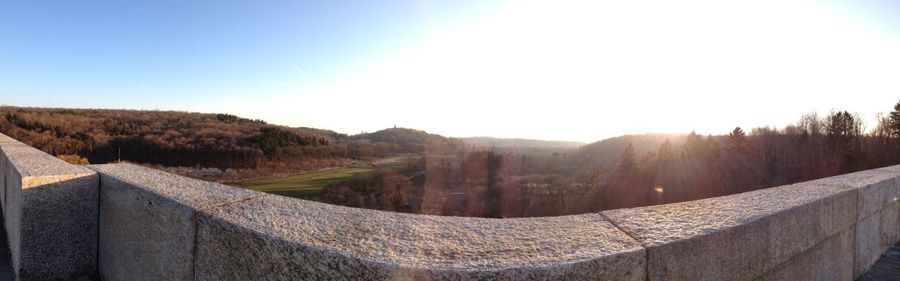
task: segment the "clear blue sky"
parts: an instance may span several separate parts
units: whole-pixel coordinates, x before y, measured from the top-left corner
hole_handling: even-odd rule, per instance
[[[187,104],[244,91],[252,92],[263,98],[272,90],[288,86],[296,80],[295,64],[321,78],[337,75],[381,54],[414,42],[431,28],[477,15],[478,10],[491,8],[487,6],[472,7],[472,1],[207,1],[179,1],[159,0],[137,1],[15,1],[1,0],[0,5],[0,73],[3,102],[13,104],[72,106],[150,107],[189,109]]]
[[[484,135],[589,141],[625,133],[676,132],[725,133],[735,126],[786,125],[807,110],[845,109],[869,116],[888,109],[900,96],[900,1],[755,1],[745,3],[713,1],[453,1],[52,1],[0,0],[0,104],[27,106],[158,109],[232,113],[286,125],[318,127],[350,134],[398,125],[455,136]]]

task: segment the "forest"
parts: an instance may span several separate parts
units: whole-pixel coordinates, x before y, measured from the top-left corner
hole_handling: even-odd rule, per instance
[[[271,125],[261,120],[251,120],[227,114],[212,114],[166,111],[75,109],[0,107],[0,132],[44,151],[75,163],[104,163],[124,161],[163,167],[213,168],[230,173],[208,179],[238,178],[251,175],[256,176],[334,166],[355,159],[365,159],[400,153],[423,152],[425,145],[450,147],[461,146],[461,142],[416,130],[394,128],[378,132],[351,136],[326,130]]]
[[[279,126],[226,114],[210,114],[167,111],[155,111],[0,107],[0,132],[73,163],[100,163],[127,161],[159,168],[188,167],[186,175],[210,180],[231,181],[333,167],[345,167],[402,154],[403,163],[327,184],[320,193],[307,199],[354,207],[423,214],[501,218],[566,215],[611,209],[677,202],[726,195],[896,164],[900,163],[900,102],[886,115],[880,115],[870,129],[861,116],[845,111],[803,114],[794,123],[784,127],[735,128],[727,135],[671,134],[627,135],[587,144],[560,143],[482,138],[456,139],[411,129],[395,128],[355,135],[346,135],[327,130]],[[210,169],[215,173],[194,173]]]
[[[330,185],[318,200],[348,206],[439,215],[487,217],[526,217],[574,214],[621,208],[678,202],[738,193],[897,164],[900,159],[900,102],[888,116],[879,115],[871,131],[859,115],[843,111],[834,111],[822,116],[814,112],[802,115],[796,122],[783,128],[759,127],[746,130],[737,126],[728,135],[704,136],[693,133],[682,135],[649,134],[617,137],[590,144],[574,149],[552,152],[547,150],[470,147],[458,150],[455,155],[427,156],[402,169],[384,172]]]

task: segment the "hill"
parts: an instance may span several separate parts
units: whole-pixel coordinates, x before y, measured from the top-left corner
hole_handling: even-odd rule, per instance
[[[384,157],[400,153],[451,152],[466,145],[506,152],[525,153],[538,156],[564,154],[568,159],[560,159],[572,174],[604,168],[616,159],[625,146],[632,142],[639,154],[655,150],[666,138],[676,143],[683,141],[684,135],[647,134],[616,137],[585,145],[575,142],[480,137],[456,139],[409,128],[390,128],[370,133],[347,135],[324,129],[280,126],[227,114],[217,114],[171,111],[41,108],[0,107],[0,132],[8,135],[54,155],[77,155],[92,163],[106,163],[120,160],[173,167],[201,167],[249,169],[272,168],[291,170],[332,166],[349,160],[376,157]],[[559,171],[565,167],[555,167]]]
[[[632,145],[637,155],[644,155],[650,152],[655,152],[667,139],[674,145],[681,145],[685,140],[687,135],[683,134],[643,134],[641,135],[626,135],[610,138],[584,145],[573,151],[569,157],[569,162],[570,168],[573,174],[584,175],[599,169],[605,169],[615,162],[628,145]]]
[[[559,141],[537,140],[533,139],[511,138],[476,137],[470,137],[466,138],[458,138],[467,144],[478,147],[519,148],[538,148],[561,149],[567,149],[576,148],[585,144],[581,142]]]
[[[91,163],[105,163],[121,160],[139,163],[169,166],[253,169],[265,168],[291,170],[332,166],[343,161],[402,153],[423,152],[426,146],[452,146],[456,141],[444,137],[410,129],[389,129],[370,134],[350,136],[322,129],[280,126],[227,114],[216,114],[169,111],[37,108],[5,107],[0,107],[0,132],[54,155],[77,155],[85,158]]]
[[[231,115],[167,111],[68,109],[0,107],[0,132],[70,161],[100,163],[122,160],[154,166],[201,179],[225,181],[243,180],[269,192],[307,197],[324,202],[384,210],[435,214],[498,217],[559,215],[698,199],[787,184],[898,163],[897,139],[888,134],[864,135],[857,120],[848,112],[834,112],[822,118],[802,118],[807,121],[778,130],[766,127],[755,128],[746,133],[740,128],[722,136],[651,134],[620,136],[576,147],[553,146],[563,144],[531,140],[478,138],[467,140],[481,146],[419,130],[394,128],[356,135],[346,135],[327,130],[279,126]],[[875,132],[890,132],[888,119],[882,120]]]
[[[396,147],[392,150],[405,153],[414,153],[439,148],[457,148],[462,146],[463,142],[457,139],[450,138],[435,134],[431,134],[421,130],[410,129],[406,128],[389,128],[371,133],[364,133],[351,136],[350,140],[362,140],[374,143],[379,143],[390,144]]]

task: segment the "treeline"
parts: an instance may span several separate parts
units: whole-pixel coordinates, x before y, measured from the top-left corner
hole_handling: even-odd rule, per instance
[[[404,165],[398,168],[384,169],[372,173],[355,176],[349,179],[325,187],[321,195],[312,199],[323,202],[352,207],[411,213],[421,213],[426,176],[424,172],[426,163],[425,156],[409,158]]]
[[[896,164],[900,163],[900,102],[888,118],[879,116],[875,129],[864,135],[864,124],[859,116],[845,112],[834,112],[822,117],[814,113],[803,115],[798,122],[780,130],[768,127],[754,128],[748,133],[738,126],[727,136],[700,136],[692,133],[679,148],[668,142],[662,144],[657,151],[641,155],[636,154],[632,146],[627,147],[621,154],[615,166],[596,173],[603,176],[594,179],[592,183],[602,187],[600,194],[603,209],[608,209],[677,202],[730,194],[793,183]]]
[[[807,113],[785,128],[760,127],[747,130],[738,127],[726,135],[651,135],[618,137],[576,148],[489,148],[465,145],[460,141],[416,130],[396,128],[350,136],[324,130],[276,126],[231,115],[129,110],[48,109],[0,107],[0,132],[72,162],[101,163],[122,160],[156,165],[217,168],[234,173],[236,168],[254,171],[254,176],[265,176],[268,170],[287,171],[340,165],[341,160],[366,159],[402,154],[410,156],[404,166],[381,170],[329,185],[315,200],[356,207],[425,214],[486,217],[552,216],[693,200],[788,184],[900,163],[900,106],[899,102],[888,116],[880,115],[870,131],[858,114],[836,111],[823,115]]]
[[[224,169],[264,169],[293,170],[309,168],[316,163],[332,163],[312,160],[361,159],[411,152],[423,152],[427,145],[433,147],[451,147],[460,145],[458,141],[409,129],[390,129],[366,135],[350,136],[325,130],[271,125],[261,120],[253,120],[227,114],[209,114],[165,111],[24,108],[0,107],[0,132],[54,155],[96,163],[105,163],[119,160],[165,166],[204,167]]]
[[[813,113],[805,114],[795,123],[784,128],[760,127],[746,131],[739,127],[724,136],[704,136],[693,133],[686,135],[652,135],[649,139],[659,140],[655,148],[647,148],[648,143],[626,144],[608,161],[585,162],[584,157],[601,157],[596,154],[579,157],[568,157],[586,150],[567,150],[556,153],[532,154],[500,150],[462,149],[451,155],[431,156],[409,169],[388,172],[339,183],[327,188],[320,201],[357,207],[439,215],[490,217],[515,217],[548,216],[593,212],[601,210],[678,202],[732,194],[886,166],[900,164],[900,102],[888,116],[879,116],[873,129],[867,132],[860,116],[844,111],[835,111],[823,116]],[[613,147],[623,138],[602,145]]]

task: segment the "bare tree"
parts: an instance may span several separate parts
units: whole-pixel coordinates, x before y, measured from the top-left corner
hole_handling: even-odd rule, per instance
[[[891,128],[891,119],[883,114],[884,113],[880,112],[876,114],[876,125],[873,129],[870,135],[877,138],[888,138],[892,137]]]
[[[813,111],[808,113],[801,116],[797,124],[798,127],[805,131],[809,134],[814,136],[818,136],[823,134],[824,128],[822,119],[818,116],[817,112]]]

